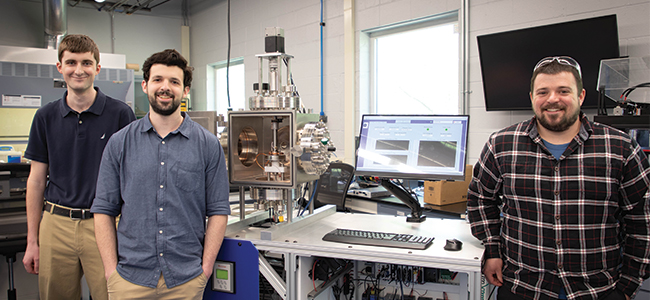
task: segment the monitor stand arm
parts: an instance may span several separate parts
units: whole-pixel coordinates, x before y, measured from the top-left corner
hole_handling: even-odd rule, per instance
[[[422,216],[423,209],[418,201],[407,191],[402,187],[392,182],[390,179],[382,178],[380,182],[382,186],[396,197],[406,204],[411,210],[411,216],[407,218],[407,222],[413,222],[420,223],[426,220],[426,216]]]

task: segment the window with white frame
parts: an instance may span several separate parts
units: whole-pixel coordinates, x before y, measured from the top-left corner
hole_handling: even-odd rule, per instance
[[[461,82],[460,72],[461,68],[460,59],[461,50],[458,17],[458,11],[364,31],[368,37],[369,78],[367,107],[360,107],[362,113],[365,112],[381,114],[457,114],[462,111]]]
[[[226,61],[220,62],[214,64],[208,65],[208,93],[207,110],[211,111],[215,111],[219,114],[226,116],[229,106],[234,110],[245,109],[246,98],[245,95],[245,77],[244,62],[243,58],[230,59],[230,64],[228,68]]]

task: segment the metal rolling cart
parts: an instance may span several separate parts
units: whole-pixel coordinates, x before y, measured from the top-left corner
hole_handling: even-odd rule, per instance
[[[13,264],[16,260],[16,254],[25,251],[26,246],[27,228],[26,212],[25,208],[26,186],[26,181],[29,174],[30,165],[22,163],[0,163],[0,254],[6,257],[9,272],[8,300],[16,300],[16,290],[14,286]]]

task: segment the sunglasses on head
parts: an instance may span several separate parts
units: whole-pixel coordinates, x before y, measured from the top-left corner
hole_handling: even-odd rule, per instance
[[[557,61],[560,64],[570,66],[574,68],[578,71],[580,77],[582,77],[581,73],[581,69],[580,66],[577,61],[570,57],[566,56],[557,56],[553,57],[548,57],[544,58],[537,63],[534,69],[534,71],[541,67],[553,62],[553,61]]]

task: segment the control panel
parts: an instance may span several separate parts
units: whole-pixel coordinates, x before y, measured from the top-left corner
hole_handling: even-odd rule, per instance
[[[214,269],[212,277],[213,282],[212,286],[212,290],[220,292],[230,293],[235,294],[235,263],[226,261],[216,261],[214,265]]]

